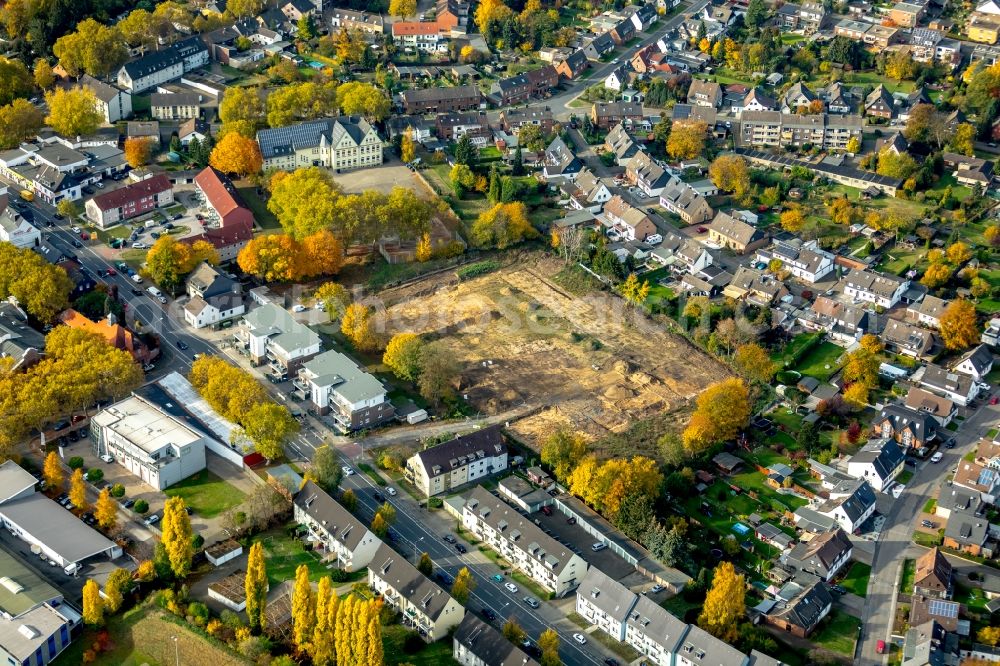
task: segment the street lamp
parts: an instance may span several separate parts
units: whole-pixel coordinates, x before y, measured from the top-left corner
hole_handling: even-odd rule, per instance
[[[178,637],[174,635],[170,637],[173,641],[175,646],[175,662],[176,666],[179,666],[180,662],[179,661],[179,650]]]

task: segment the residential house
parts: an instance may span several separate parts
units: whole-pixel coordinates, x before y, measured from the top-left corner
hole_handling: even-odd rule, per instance
[[[857,341],[870,329],[869,314],[867,309],[849,305],[825,296],[819,296],[813,303],[811,309],[804,314],[807,318],[802,319],[803,326],[815,330],[825,330],[833,342],[852,343]]]
[[[656,227],[652,220],[646,213],[626,202],[620,195],[616,195],[604,205],[604,215],[608,224],[623,240],[630,241],[634,240],[643,241],[649,236],[657,233]]]
[[[984,513],[985,504],[982,499],[981,493],[964,488],[960,488],[952,486],[947,486],[940,489],[934,511],[935,515],[949,520],[952,515],[969,515],[980,516]]]
[[[609,32],[601,32],[583,42],[581,50],[587,60],[600,61],[602,57],[614,51],[615,43]]]
[[[982,344],[966,352],[956,361],[952,364],[952,369],[957,372],[971,376],[976,382],[984,382],[987,376],[992,370],[994,357],[988,346]]]
[[[449,113],[438,114],[435,121],[438,138],[444,141],[456,141],[466,134],[473,138],[488,139],[491,135],[489,121],[485,112],[481,111],[470,111],[472,112]]]
[[[612,198],[612,194],[606,185],[594,174],[589,169],[584,168],[574,182],[566,182],[560,187],[570,195],[569,206],[577,210],[586,210],[595,214],[600,212],[604,204]]]
[[[556,137],[546,149],[544,158],[543,175],[550,183],[557,184],[566,180],[574,180],[583,168],[582,162],[577,158],[575,154],[566,144],[561,137]]]
[[[992,184],[994,176],[994,166],[993,162],[976,157],[947,152],[942,154],[942,161],[945,167],[954,170],[953,174],[959,183],[973,187],[978,187],[984,190],[989,188]]]
[[[712,264],[713,260],[711,255],[703,245],[692,239],[675,232],[667,232],[659,246],[650,253],[650,259],[666,266],[671,266],[679,272],[685,272],[691,276],[699,274]],[[715,291],[714,287],[710,285],[706,291]]]
[[[953,371],[934,364],[928,364],[925,368],[924,373],[920,380],[921,385],[933,392],[948,398],[960,406],[968,406],[979,392],[975,381],[971,376]]]
[[[508,466],[508,450],[499,427],[495,426],[480,430],[418,452],[408,459],[406,465],[406,476],[427,497],[435,496],[505,470]]]
[[[446,636],[451,628],[460,625],[465,615],[465,609],[447,592],[419,571],[403,556],[397,553],[388,544],[382,543],[371,560],[368,569],[368,584],[381,597],[385,603],[399,612],[413,624],[428,641],[436,641]]]
[[[893,26],[886,26],[879,24],[873,24],[868,29],[863,37],[863,41],[870,50],[881,50],[886,49],[900,40],[901,34],[900,28]]]
[[[646,31],[654,24],[658,21],[659,17],[654,4],[646,3],[641,5],[631,14],[630,19],[633,23],[637,31]]]
[[[914,28],[911,33],[910,40],[910,54],[916,62],[940,62],[952,66],[957,65],[961,58],[959,41],[947,38],[939,31],[926,28]]]
[[[414,21],[398,21],[391,24],[391,29],[394,42],[407,51],[414,51],[422,53],[447,53],[450,41],[449,37],[441,32],[436,22]]]
[[[571,549],[546,533],[542,528],[481,486],[477,486],[469,494],[462,511],[462,526],[485,543],[516,568],[556,597],[562,597],[580,584],[588,570],[588,564]]]
[[[80,76],[79,83],[81,87],[89,88],[94,94],[98,110],[105,123],[112,124],[126,119],[132,115],[132,97],[130,93],[117,87],[94,78],[87,74]]]
[[[721,87],[717,82],[712,82],[699,79],[693,79],[688,90],[687,101],[689,104],[717,109],[721,103],[723,95]]]
[[[41,232],[13,207],[7,205],[7,194],[0,194],[0,241],[7,243],[23,249],[39,247],[42,239]]]
[[[760,249],[757,253],[758,260],[768,265],[773,259],[781,262],[782,269],[788,271],[795,277],[809,284],[815,284],[834,271],[834,255],[820,248],[815,240],[804,242],[795,239],[790,241],[778,241],[768,250]]]
[[[593,625],[619,642],[624,642],[626,637],[626,624],[639,596],[606,574],[596,567],[590,567],[576,591],[576,612]]]
[[[229,263],[235,261],[240,250],[247,245],[253,237],[252,213],[239,202],[229,215],[236,218],[236,213],[246,211],[249,215],[251,222],[235,222],[216,228],[210,228],[198,234],[182,238],[181,242],[191,245],[198,241],[204,240],[214,247],[219,257],[221,263]]]
[[[703,196],[696,191],[691,185],[683,181],[679,177],[673,176],[664,187],[660,197],[660,205],[670,212],[679,216],[684,223],[689,225],[702,223],[711,219],[714,214],[714,211]]]
[[[904,453],[895,440],[885,438],[870,441],[847,461],[847,473],[854,478],[866,480],[875,491],[886,492],[893,483],[895,479],[903,470],[905,459]]]
[[[736,648],[716,638],[696,625],[688,625],[688,630],[673,657],[675,666],[706,666],[718,664],[728,666],[749,666],[749,658]],[[661,666],[671,662],[661,661]]]
[[[630,126],[636,123],[641,123],[645,118],[641,104],[621,102],[599,102],[592,105],[591,114],[591,120],[596,127],[603,130],[609,129],[619,124]]]
[[[904,404],[907,408],[928,413],[935,419],[940,427],[945,427],[952,421],[957,413],[957,408],[954,402],[946,398],[937,395],[918,387],[911,387],[904,400]]]
[[[892,97],[883,85],[879,84],[866,98],[864,104],[864,115],[884,119],[891,119],[895,114],[895,106]]]
[[[916,560],[913,583],[914,589],[914,594],[941,599],[951,599],[953,592],[953,567],[938,548],[934,547],[924,553]]]
[[[756,227],[747,223],[740,219],[724,212],[718,212],[709,227],[709,235],[711,242],[730,249],[738,254],[746,254],[766,244],[768,238],[764,232]]]
[[[682,640],[689,635],[689,626],[644,595],[639,595],[626,620],[625,643],[647,658],[650,663],[660,665],[671,664],[675,655],[679,661],[682,650]],[[733,658],[733,662],[718,662],[721,663],[741,663],[739,654],[727,654],[728,645],[717,639],[714,643],[706,638],[704,644],[711,648],[712,656],[719,658]],[[694,638],[699,641],[706,637],[698,635]],[[706,659],[710,651],[706,650]]]
[[[781,109],[782,113],[796,113],[803,108],[812,110],[812,103],[818,101],[823,101],[802,82],[796,82],[786,91],[782,98]]]
[[[740,116],[738,132],[736,138],[739,146],[765,147],[805,147],[816,146],[831,150],[845,151],[851,139],[861,137],[864,126],[863,120],[858,116],[821,114],[803,115],[770,111],[744,111]]]
[[[571,81],[576,79],[584,73],[590,65],[587,54],[583,48],[575,51],[563,60],[556,64],[556,69],[560,77]]]
[[[968,39],[971,41],[991,45],[996,44],[1000,35],[1000,17],[993,15],[978,12],[974,12],[968,16],[966,28]]]
[[[829,499],[814,508],[818,513],[834,520],[848,533],[855,533],[875,513],[876,496],[871,486],[864,479],[853,479],[840,482],[834,488],[829,491]]]
[[[648,197],[658,197],[671,179],[670,174],[646,152],[638,151],[626,165],[625,176],[626,180],[640,190]]]
[[[345,355],[335,350],[329,350],[303,362],[293,383],[302,398],[309,400],[313,409],[320,414],[328,414],[333,418],[335,426],[344,433],[375,427],[395,417],[394,408],[387,396],[387,392],[382,383]]]
[[[298,524],[307,527],[310,542],[323,561],[331,563],[340,569],[350,572],[360,571],[371,563],[382,542],[364,523],[311,480],[307,480],[295,496],[293,504],[293,518]]]
[[[140,139],[149,141],[155,147],[159,147],[161,143],[161,139],[159,121],[127,121],[126,126],[125,135],[126,139]]]
[[[863,190],[877,190],[889,196],[895,196],[902,186],[902,181],[852,167],[837,160],[825,160],[813,162],[792,158],[785,155],[776,156],[772,153],[744,148],[738,145],[734,152],[744,157],[753,165],[762,165],[778,169],[789,170],[797,166],[807,169],[832,181]]]
[[[491,88],[491,94],[498,99],[501,106],[510,106],[525,103],[534,98],[540,98],[548,96],[553,88],[559,84],[559,75],[554,66],[548,65],[541,68],[496,81]]]
[[[741,112],[750,111],[772,111],[777,108],[777,104],[775,100],[766,94],[757,87],[752,87],[746,94],[743,100],[742,105]]]
[[[465,0],[437,0],[436,7],[436,21],[443,31],[450,31],[460,33],[466,32],[471,8],[471,3]]]
[[[253,365],[269,364],[273,372],[279,375],[290,374],[295,371],[304,363],[319,354],[322,342],[319,336],[306,326],[296,321],[288,311],[269,302],[252,310],[245,315],[235,333],[237,347],[247,351]]]
[[[949,518],[945,529],[942,546],[975,556],[992,557],[992,550],[985,547],[989,534],[989,523],[987,518],[960,512],[953,512]]]
[[[127,328],[118,323],[117,318],[113,313],[98,321],[93,321],[84,315],[71,308],[60,313],[59,320],[67,326],[84,330],[97,335],[106,341],[110,345],[121,351],[128,352],[138,364],[143,365],[151,361],[157,355],[158,350],[149,348],[140,338]]]
[[[614,154],[617,165],[623,166],[635,155],[642,149],[634,137],[630,134],[623,124],[620,123],[613,127],[606,137],[604,145],[605,150]]]
[[[892,8],[889,13],[889,17],[894,25],[906,28],[915,28],[925,15],[927,10],[927,3],[921,4],[917,2],[897,2]]]
[[[319,166],[338,172],[377,166],[383,163],[382,141],[375,128],[361,116],[342,116],[317,120],[281,127],[258,130],[257,137],[265,169],[278,169],[290,171],[300,167]]]
[[[190,146],[191,143],[196,137],[200,143],[204,143],[210,136],[210,127],[207,122],[199,118],[191,118],[180,125],[178,129],[178,138],[182,146],[186,148]]]
[[[738,300],[745,300],[763,307],[769,307],[777,300],[784,297],[789,293],[785,285],[772,274],[744,266],[740,266],[722,293],[726,296]]]
[[[887,322],[881,337],[887,348],[904,355],[921,358],[930,353],[934,346],[935,337],[932,331],[908,323],[891,317]]]
[[[780,28],[793,31],[798,29],[799,26],[801,6],[797,4],[788,2],[777,9],[776,22]]]
[[[469,84],[451,87],[436,87],[406,90],[401,93],[404,111],[409,114],[422,114],[473,110],[479,108],[481,103],[481,94],[477,86]]]
[[[150,95],[150,113],[153,118],[163,121],[170,121],[185,120],[199,117],[201,112],[200,104],[201,96],[196,93],[173,93],[167,94],[155,93]]]
[[[810,35],[820,31],[822,28],[827,16],[827,9],[822,3],[812,2],[802,2],[799,13],[799,25],[805,34]]]
[[[938,422],[927,412],[910,408],[903,405],[887,405],[874,420],[873,425],[874,434],[883,438],[891,438],[901,445],[904,450],[914,450],[919,451],[925,449],[936,437],[938,429]]]
[[[843,84],[840,81],[832,83],[825,88],[821,94],[826,103],[827,113],[844,115],[849,114],[853,111],[854,107],[853,98],[844,88]]]
[[[209,63],[209,51],[200,36],[192,36],[173,43],[124,64],[117,72],[117,81],[119,86],[133,94],[139,93],[180,77],[184,74]]]
[[[467,613],[453,636],[453,658],[462,666],[539,666],[537,662],[508,640],[497,630],[471,613]]]
[[[764,615],[765,622],[783,631],[802,638],[808,637],[829,613],[832,607],[833,600],[823,581],[814,579],[812,583],[801,585],[797,582],[790,582],[782,589],[777,600]]]
[[[952,485],[980,493],[982,500],[991,505],[996,503],[998,492],[1000,488],[1000,471],[993,466],[981,464],[977,461],[963,460],[959,462],[954,474]]]
[[[331,27],[338,31],[344,29],[351,31],[359,31],[369,34],[382,35],[385,31],[385,19],[379,14],[342,8],[334,8],[330,16]]]
[[[252,212],[245,204],[242,198],[229,178],[212,167],[207,167],[195,177],[195,185],[204,198],[206,207],[210,210],[209,217],[219,223],[219,228],[208,229],[201,234],[184,238],[182,242],[191,243],[204,239],[215,247],[221,262],[233,261],[241,248],[248,243],[253,234],[254,217]]]
[[[291,22],[299,22],[303,17],[312,16],[316,13],[316,6],[309,0],[279,0],[278,8],[286,17]]]
[[[548,107],[542,108],[526,107],[528,108],[506,109],[500,110],[499,119],[500,126],[507,132],[518,133],[521,128],[527,125],[531,125],[539,127],[544,136],[551,133],[555,122],[552,111]]]
[[[245,314],[241,284],[203,261],[187,278],[186,286],[189,300],[184,307],[185,321],[194,328],[202,328],[208,326],[216,327],[226,322],[232,321]]]
[[[173,187],[168,177],[162,173],[117,189],[99,193],[85,203],[86,216],[101,229],[107,229],[124,221],[144,214],[155,209],[172,205],[174,201]]]
[[[855,269],[842,279],[838,286],[846,296],[853,299],[857,302],[868,302],[886,309],[893,307],[899,302],[903,294],[909,286],[909,281],[892,275],[886,275]]]
[[[865,34],[871,24],[860,20],[846,19],[842,19],[834,28],[834,35],[857,41],[862,41]]]
[[[636,35],[637,29],[630,16],[616,24],[609,32],[616,45],[621,46],[633,39]]]
[[[923,325],[937,329],[940,325],[940,318],[949,304],[949,301],[927,294],[919,301],[908,305],[907,310],[907,314],[916,318],[917,322]]]
[[[910,626],[906,634],[903,645],[901,666],[940,666],[946,664],[959,663],[959,636],[946,630],[941,624],[934,619],[930,619],[925,622]],[[950,608],[941,610],[950,614],[952,609],[957,610],[952,604]]]

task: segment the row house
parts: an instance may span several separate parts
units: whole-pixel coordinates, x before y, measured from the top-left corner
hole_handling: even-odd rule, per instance
[[[508,450],[499,427],[495,426],[462,436],[416,453],[407,460],[405,472],[407,478],[427,497],[435,496],[506,470],[508,466]]]
[[[615,48],[615,43],[609,32],[603,32],[584,41],[582,45],[581,50],[587,60],[598,62],[605,56],[613,52]]]
[[[618,124],[609,132],[605,138],[604,149],[609,152],[615,155],[615,161],[617,165],[623,166],[642,149],[636,138],[631,135],[626,127],[622,124]]]
[[[424,53],[444,53],[448,52],[449,37],[439,31],[437,23],[433,22],[409,21],[401,21],[392,23],[392,35],[395,44],[409,50]]]
[[[628,183],[638,188],[648,197],[658,197],[671,179],[670,174],[655,160],[644,151],[638,151],[626,165],[625,178]]]
[[[435,19],[442,31],[456,32],[461,33],[466,32],[471,11],[471,3],[467,0],[437,0],[436,7],[436,19]]]
[[[661,207],[678,216],[687,225],[699,224],[711,220],[715,212],[706,199],[688,183],[684,182],[678,176],[672,176],[661,192],[659,202]]]
[[[201,96],[196,93],[177,93],[163,94],[155,93],[150,95],[150,115],[157,120],[168,121],[186,120],[200,117],[201,110],[200,106]]]
[[[556,597],[561,597],[577,587],[588,570],[588,564],[568,547],[549,535],[531,520],[481,486],[477,486],[469,494],[462,511],[462,525],[520,571]]]
[[[463,85],[451,87],[437,87],[406,90],[401,93],[402,104],[405,112],[409,114],[424,114],[442,112],[462,111],[478,109],[481,103],[481,93],[476,85]]]
[[[472,138],[489,138],[491,134],[488,118],[485,112],[478,112],[452,113],[438,114],[435,121],[437,135],[441,140],[454,141],[467,134]]]
[[[866,521],[874,514],[876,506],[876,494],[866,480],[851,479],[838,482],[829,492],[829,499],[814,508],[816,512],[837,522],[844,531],[850,534],[857,532]]]
[[[789,292],[784,283],[771,274],[766,272],[744,266],[739,266],[732,279],[723,291],[724,295],[735,300],[745,300],[761,307],[769,307],[776,301],[787,296]]]
[[[467,613],[453,636],[453,656],[455,661],[462,666],[539,666],[539,663],[529,656],[497,630],[471,613]]]
[[[790,241],[779,241],[766,250],[758,250],[757,257],[760,262],[768,264],[773,260],[780,260],[782,270],[786,270],[800,280],[809,284],[815,284],[834,271],[834,255],[820,248],[816,240],[804,242],[792,240]]]
[[[334,8],[330,14],[330,25],[336,32],[345,29],[349,31],[360,31],[368,34],[381,35],[385,33],[385,19],[379,14],[342,8]]]
[[[630,18],[626,18],[615,25],[609,32],[616,45],[620,47],[624,45],[636,36],[637,30],[635,25]]]
[[[712,265],[713,258],[704,245],[690,238],[675,232],[667,232],[662,242],[650,254],[651,259],[664,265],[668,265],[690,275],[702,275],[702,271]]]
[[[648,237],[657,233],[657,229],[651,218],[646,213],[626,202],[620,195],[616,195],[604,205],[604,216],[608,226],[618,234],[623,240],[630,241],[636,240],[643,241]]]
[[[165,174],[158,174],[144,180],[130,184],[116,190],[101,193],[86,202],[85,207],[87,218],[103,230],[155,209],[172,205],[174,200],[172,183]]]
[[[814,579],[810,582],[790,581],[779,592],[772,607],[764,613],[764,622],[785,633],[805,638],[812,634],[819,624],[829,613],[832,608],[833,600],[831,594],[821,581]]]
[[[295,521],[308,529],[315,551],[319,553],[322,560],[348,572],[355,572],[367,567],[382,544],[381,540],[359,519],[311,480],[307,480],[296,495],[293,504],[293,516]]]
[[[903,294],[909,286],[909,280],[903,279],[893,275],[880,274],[868,271],[854,269],[846,276],[841,279],[838,285],[845,295],[857,302],[867,302],[886,309],[892,308],[899,302]]]
[[[184,74],[209,63],[209,50],[199,36],[192,36],[124,64],[118,71],[116,76],[119,87],[135,94],[179,78]]]
[[[895,104],[892,97],[883,84],[879,84],[866,98],[863,105],[864,115],[884,119],[891,119],[895,114]]]
[[[922,410],[914,409],[901,405],[886,405],[873,422],[873,433],[879,437],[896,441],[904,450],[920,452],[926,450],[937,436],[938,430],[938,422],[928,413]]]
[[[603,130],[607,130],[619,124],[629,126],[642,123],[645,118],[642,105],[628,102],[599,102],[592,105],[591,119],[595,127]]]
[[[886,26],[853,19],[844,19],[837,24],[834,29],[835,36],[839,36],[864,43],[865,45],[874,49],[882,50],[898,41],[900,33],[899,29],[893,26]]]
[[[541,68],[496,81],[491,88],[490,94],[496,98],[501,106],[510,106],[525,103],[533,98],[540,98],[548,96],[553,88],[559,84],[559,75],[554,66],[548,65]]]
[[[465,609],[446,591],[422,573],[403,556],[383,542],[374,555],[368,567],[368,585],[379,595],[385,603],[399,612],[406,622],[416,628],[425,639],[432,642],[445,637],[452,628],[460,625],[465,616]]]
[[[499,123],[505,132],[517,133],[523,126],[532,125],[539,127],[544,136],[552,132],[555,122],[553,114],[550,108],[527,107],[515,109],[502,109],[499,115]]]

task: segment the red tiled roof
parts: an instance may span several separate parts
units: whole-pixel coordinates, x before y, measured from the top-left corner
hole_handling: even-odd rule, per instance
[[[195,177],[195,182],[204,194],[208,203],[219,215],[224,226],[232,213],[239,211],[245,211],[245,215],[252,220],[252,214],[244,205],[235,187],[227,177],[211,167],[207,167]],[[245,216],[241,215],[232,218],[242,218]]]
[[[253,238],[253,228],[251,223],[237,221],[223,228],[213,229],[207,230],[201,234],[182,239],[182,242],[191,244],[199,240],[203,240],[211,243],[214,247],[220,248],[245,242],[247,242]]]
[[[392,30],[393,36],[416,35],[431,35],[436,34],[441,30],[437,22],[429,22],[409,21],[407,22],[397,22],[392,24]]]
[[[150,195],[162,193],[173,188],[169,179],[165,174],[158,174],[149,178],[112,191],[106,192],[96,195],[93,199],[100,210],[107,210],[120,207],[128,203]]]

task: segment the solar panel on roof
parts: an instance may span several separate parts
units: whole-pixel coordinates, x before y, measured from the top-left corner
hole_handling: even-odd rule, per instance
[[[958,616],[959,605],[955,602],[939,600],[931,600],[929,603],[929,611],[931,615],[948,618],[957,618]]]

